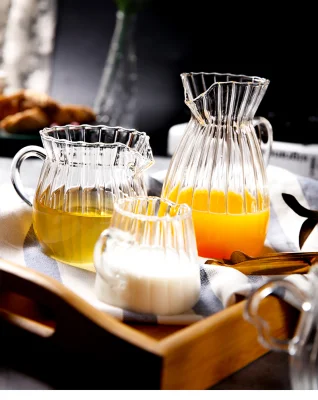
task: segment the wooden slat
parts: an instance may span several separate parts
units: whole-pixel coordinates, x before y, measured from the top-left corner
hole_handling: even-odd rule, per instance
[[[132,323],[134,322],[128,324],[136,330],[142,332],[155,339],[159,341],[167,337],[176,332],[180,331],[185,328],[186,325],[152,325],[148,324],[148,325],[137,323]]]
[[[161,387],[165,389],[206,389],[255,360],[268,351],[258,343],[256,328],[244,320],[242,314],[246,301],[242,301],[202,321],[198,324],[192,325],[167,337],[160,342],[161,350],[164,355],[163,373]],[[262,303],[261,311],[272,328],[272,332],[275,337],[286,337],[295,325],[297,315],[289,305],[271,296]]]
[[[73,330],[73,311],[75,310],[93,323],[102,328],[106,331],[134,345],[156,354],[158,353],[157,341],[142,333],[117,320],[113,317],[96,309],[56,280],[29,269],[4,260],[0,258],[0,272],[1,292],[13,292],[25,297],[30,300],[34,300],[39,304],[46,307],[60,320],[56,336],[63,340],[63,335],[67,335],[69,330]]]

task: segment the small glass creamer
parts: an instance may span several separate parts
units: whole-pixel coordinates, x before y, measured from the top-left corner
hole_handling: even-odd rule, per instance
[[[139,197],[122,199],[114,203],[114,210],[109,229],[103,232],[98,241],[95,248],[94,257],[96,272],[96,281],[95,286],[97,297],[102,301],[109,304],[133,311],[161,315],[170,315],[183,313],[192,308],[198,300],[200,292],[200,271],[190,207],[184,204],[178,206],[172,202],[156,197],[147,197]]]

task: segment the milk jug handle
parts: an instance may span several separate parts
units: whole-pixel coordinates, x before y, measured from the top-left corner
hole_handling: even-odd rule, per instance
[[[293,299],[299,304],[299,308],[306,312],[306,299],[303,293],[293,284],[287,281],[273,281],[264,285],[251,294],[247,301],[244,311],[244,318],[256,327],[258,332],[258,340],[264,347],[272,350],[276,350],[288,352],[290,341],[295,339],[297,333],[297,329],[293,339],[288,339],[284,340],[273,337],[270,331],[270,326],[267,321],[260,317],[258,313],[259,307],[262,300],[271,295],[277,293],[277,290],[282,288],[292,293]],[[301,318],[305,318],[303,313]],[[298,326],[301,326],[300,322]]]
[[[20,173],[20,169],[22,164],[27,158],[32,157],[37,157],[45,161],[46,155],[44,149],[38,146],[27,146],[18,151],[14,157],[11,164],[11,180],[14,187],[19,196],[30,206],[32,207],[32,202],[30,198],[26,195],[21,179]]]
[[[253,118],[253,124],[254,128],[258,127],[257,135],[260,141],[260,145],[263,156],[265,166],[267,167],[269,163],[270,156],[273,142],[273,131],[271,123],[265,118],[260,116]]]
[[[103,263],[103,259],[102,255],[107,251],[107,242],[112,240],[116,242],[116,245],[120,244],[126,246],[122,248],[122,251],[125,251],[135,243],[133,237],[127,232],[121,230],[117,228],[110,227],[110,228],[104,230],[100,235],[94,247],[94,263],[96,271],[102,276],[104,275],[104,269],[102,265]]]

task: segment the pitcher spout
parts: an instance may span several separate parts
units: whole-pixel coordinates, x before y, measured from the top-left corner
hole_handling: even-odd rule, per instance
[[[94,165],[96,166],[102,162],[105,167],[114,166],[124,166],[137,172],[142,172],[151,166],[154,162],[152,151],[149,141],[149,136],[144,132],[140,132],[134,129],[123,128],[119,126],[113,127],[102,125],[71,125],[55,126],[41,130],[40,135],[49,160],[68,164],[76,163],[77,164]]]
[[[270,82],[269,80],[261,77],[223,73],[190,72],[181,74],[182,83],[184,88],[185,103],[190,109],[192,114],[198,121],[202,125],[207,125],[215,123],[225,124],[231,122],[238,122],[252,120],[265,93]]]

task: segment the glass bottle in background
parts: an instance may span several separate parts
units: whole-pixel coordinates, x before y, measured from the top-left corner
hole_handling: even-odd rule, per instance
[[[97,122],[114,126],[120,125],[126,127],[135,125],[136,109],[137,74],[136,35],[137,13],[149,0],[116,0],[116,4],[118,9],[116,13],[116,23],[101,79],[95,100],[94,107],[97,117]]]

